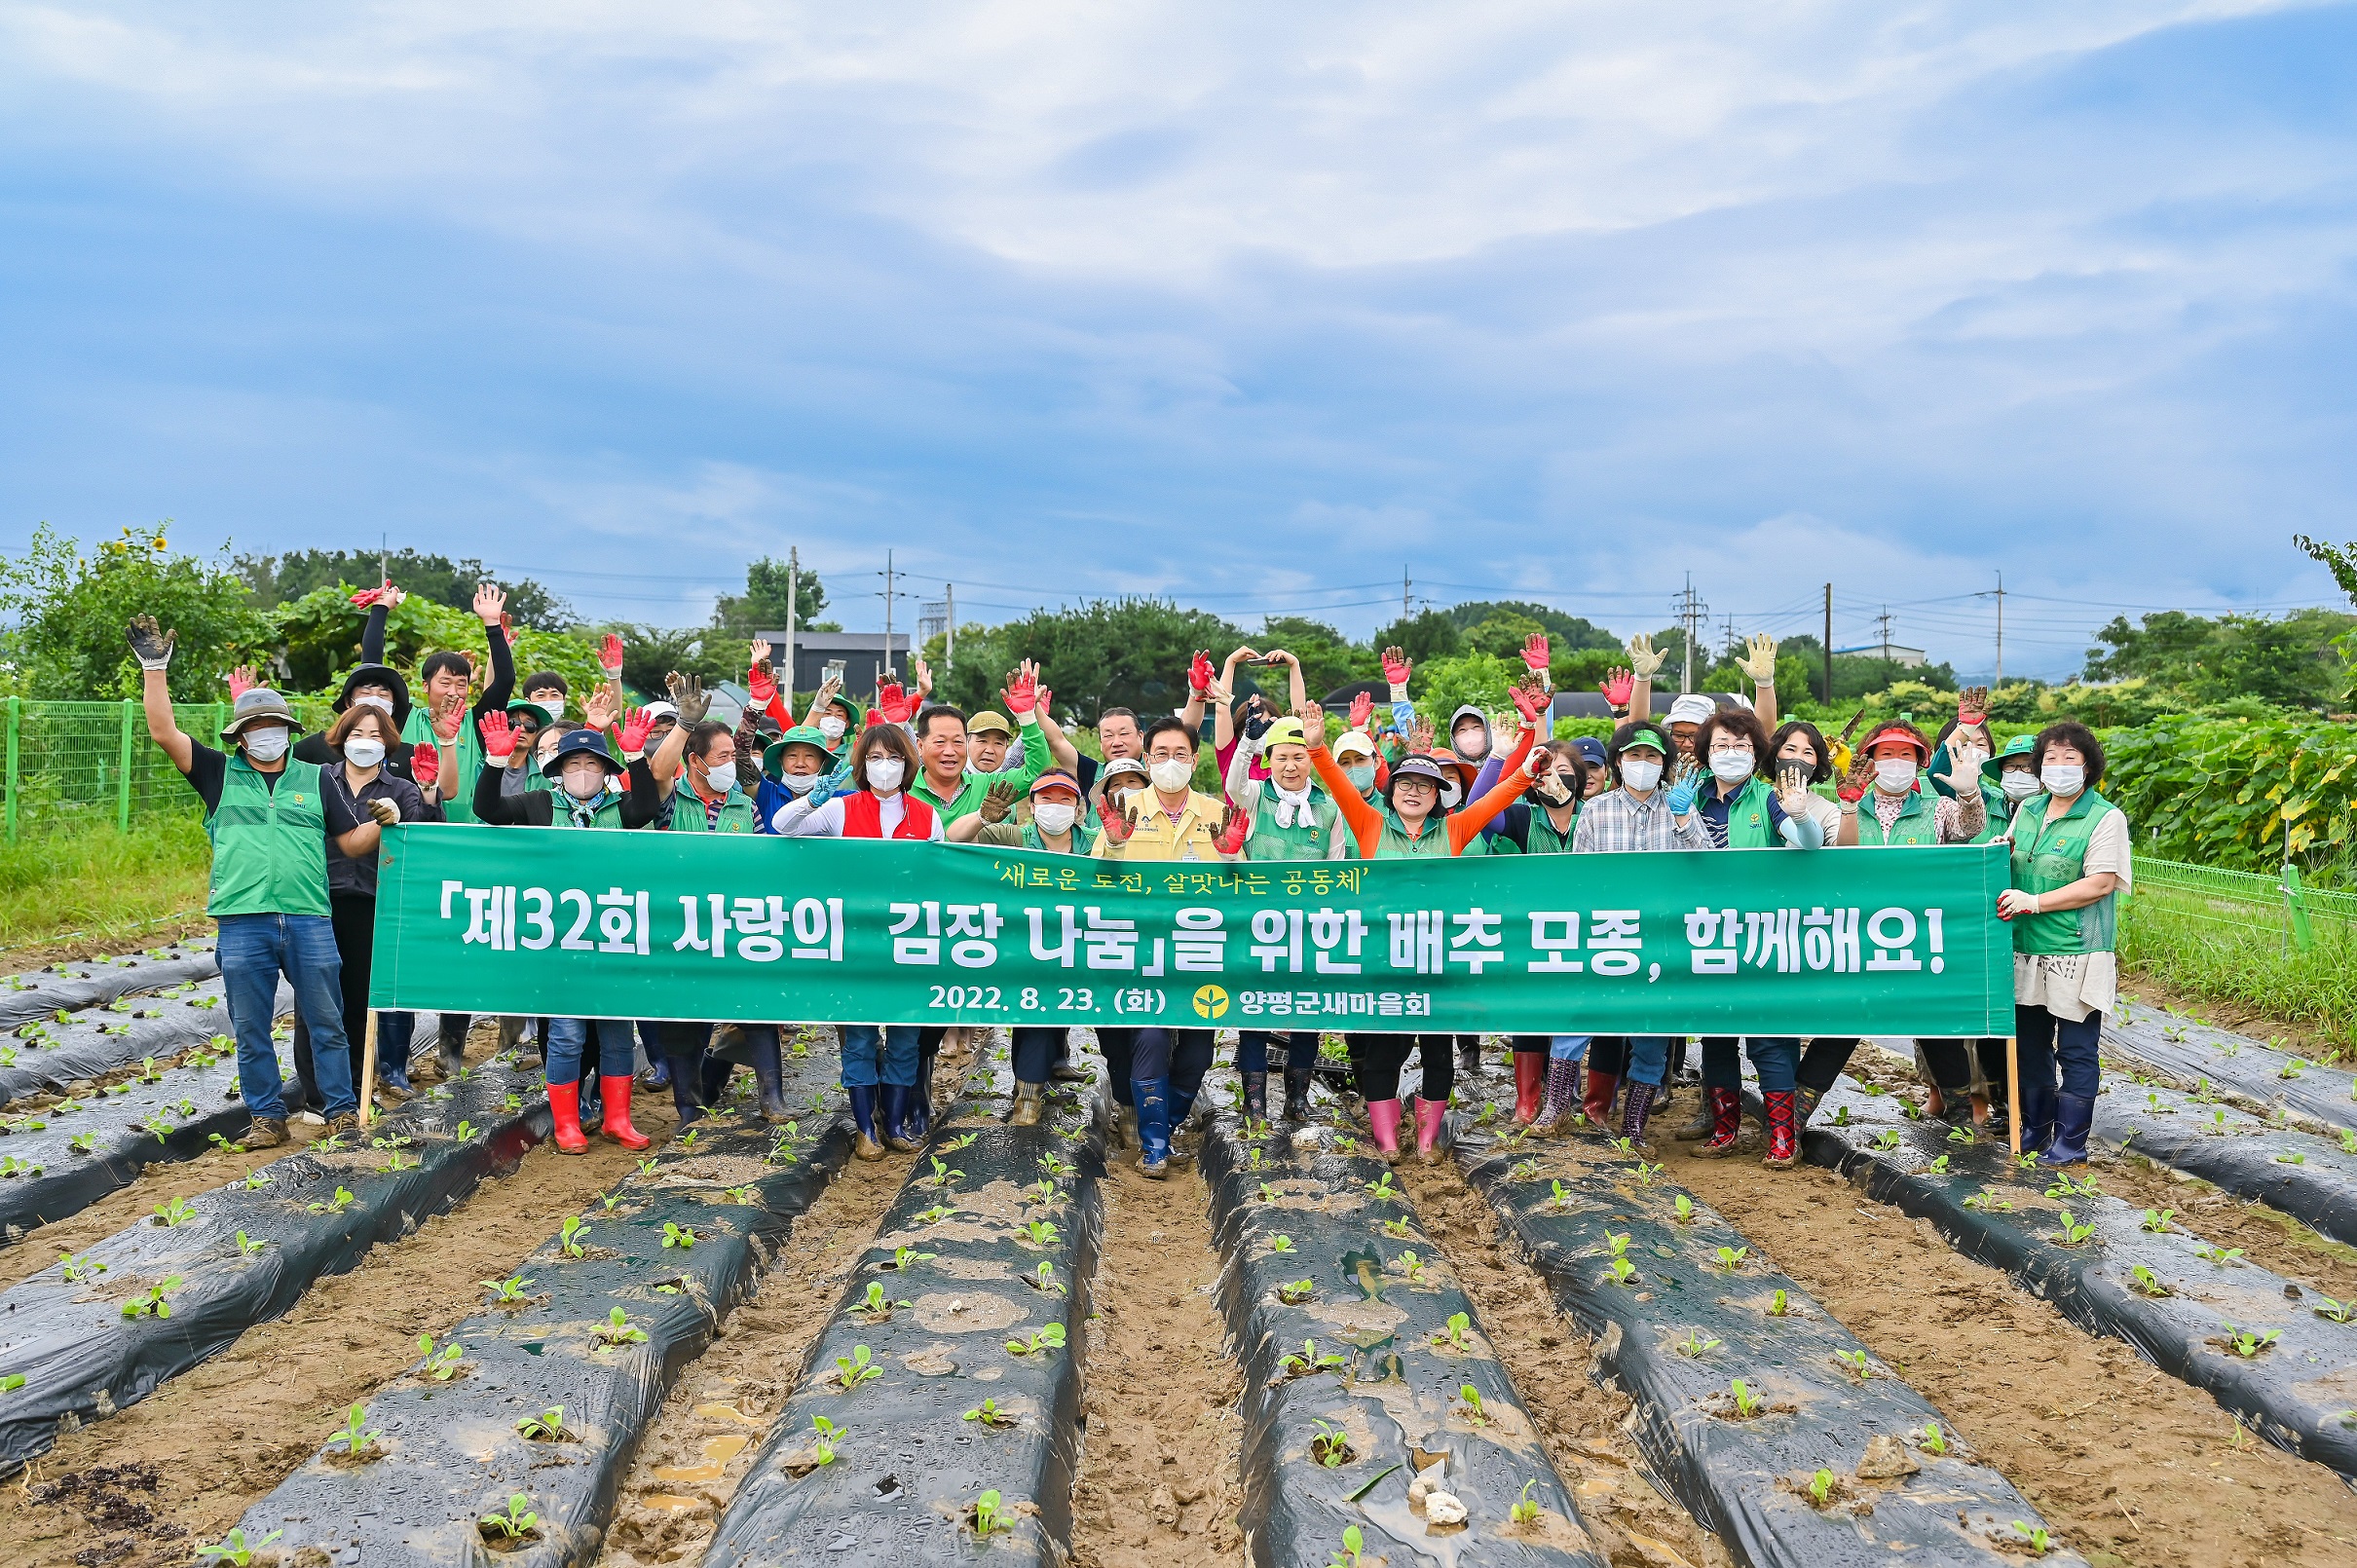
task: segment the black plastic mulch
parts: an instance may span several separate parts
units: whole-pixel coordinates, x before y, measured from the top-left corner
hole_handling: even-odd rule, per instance
[[[2184,1090],[2198,1091],[2205,1079],[2214,1091],[2235,1097],[2265,1113],[2279,1111],[2327,1129],[2357,1128],[2357,1074],[2348,1069],[2319,1066],[2253,1039],[2147,1007],[2123,1004],[2116,1018],[2107,1020],[2101,1041],[2105,1054],[2132,1058],[2170,1077]]]
[[[368,1400],[365,1426],[382,1434],[356,1465],[326,1446],[243,1515],[247,1540],[282,1530],[275,1549],[377,1563],[462,1564],[486,1555],[476,1520],[522,1492],[540,1518],[537,1534],[501,1559],[545,1564],[588,1562],[600,1552],[622,1476],[679,1372],[705,1349],[728,1315],[748,1296],[849,1154],[849,1131],[839,1092],[825,1109],[811,1110],[808,1097],[836,1076],[832,1053],[789,1065],[788,1096],[804,1115],[788,1127],[771,1127],[747,1114],[704,1118],[648,1156],[641,1169],[581,1214],[580,1257],[566,1253],[561,1230],[514,1266],[523,1297],[512,1307],[492,1306],[459,1324],[435,1346],[461,1345],[460,1373],[440,1381],[427,1359]],[[525,1437],[516,1423],[560,1406],[559,1438]]]
[[[0,1029],[9,1029],[62,1009],[69,1011],[108,1003],[128,993],[152,990],[218,976],[218,965],[208,941],[202,944],[178,944],[153,952],[69,962],[0,979]]]
[[[1674,1496],[1753,1568],[1879,1563],[2004,1561],[2044,1521],[2002,1475],[1973,1459],[1967,1438],[1718,1213],[1666,1180],[1635,1153],[1603,1166],[1550,1158],[1550,1143],[1481,1139],[1461,1141],[1457,1161],[1550,1288],[1559,1308],[1596,1342],[1592,1371],[1632,1398],[1631,1435]],[[1832,1472],[1832,1489],[1823,1507],[1807,1494],[1819,1470]],[[1746,1418],[1732,1396],[1737,1378],[1763,1406]],[[2075,1553],[2053,1549],[2046,1561],[2079,1562]],[[1615,1256],[1627,1265],[1626,1281],[1616,1277]]]
[[[1316,1144],[1298,1147],[1289,1133],[1248,1132],[1231,1113],[1220,1113],[1204,1138],[1202,1160],[1222,1264],[1219,1302],[1245,1373],[1242,1518],[1256,1564],[1325,1564],[1356,1526],[1369,1557],[1460,1564],[1603,1564],[1603,1559],[1498,1354],[1386,1163],[1370,1154],[1341,1152],[1329,1129],[1315,1129]],[[1411,1482],[1438,1466],[1428,1484],[1460,1500],[1468,1515],[1463,1525],[1434,1525],[1409,1502]],[[1328,1467],[1314,1449],[1325,1426],[1347,1444],[1342,1464]],[[1532,1524],[1515,1524],[1510,1511],[1526,1497],[1540,1512]]]
[[[29,1024],[0,1046],[0,1106],[35,1095],[65,1093],[71,1085],[138,1066],[146,1058],[168,1058],[197,1042],[218,1036],[227,1040],[233,1027],[217,981],[202,983],[191,994],[131,999],[119,1014],[101,1006],[71,1015],[67,1023]],[[293,1008],[292,990],[281,980],[276,1010],[282,1015]]]
[[[989,1088],[936,1130],[807,1359],[802,1378],[722,1516],[701,1560],[709,1568],[801,1562],[857,1565],[953,1562],[978,1550],[973,1509],[985,1491],[997,1491],[1004,1520],[987,1548],[991,1562],[1062,1563],[1071,1535],[1070,1496],[1082,1440],[1081,1375],[1088,1295],[1102,1226],[1103,1140],[1097,1118],[1070,1088],[1055,1085],[1049,1117],[1036,1129],[1001,1125],[1004,1069],[973,1079]],[[817,1464],[821,1419],[842,1430],[829,1463]],[[857,1310],[874,1284],[890,1306],[888,1319]],[[990,1400],[1004,1424],[963,1419]],[[1031,1348],[1051,1326],[1064,1329],[1063,1346]],[[848,1363],[858,1381],[846,1392],[840,1368]]]
[[[66,1218],[134,1180],[148,1165],[184,1161],[205,1151],[214,1136],[234,1141],[243,1134],[249,1119],[240,1093],[235,1052],[199,1054],[182,1065],[157,1068],[153,1080],[131,1079],[120,1086],[122,1093],[95,1096],[68,1112],[56,1106],[19,1117],[17,1129],[0,1140],[0,1245],[18,1244],[35,1227]]]
[[[1871,1197],[1931,1221],[1964,1255],[2004,1270],[2082,1327],[2126,1341],[2164,1370],[2204,1389],[2268,1441],[2351,1476],[2357,1472],[2357,1328],[2319,1315],[2320,1300],[2269,1271],[2235,1258],[2214,1261],[2201,1254],[2216,1248],[2172,1222],[2159,1232],[2141,1229],[2143,1211],[2097,1191],[2060,1192],[2056,1173],[2019,1167],[2002,1144],[1954,1141],[1947,1122],[1908,1120],[1889,1095],[1868,1096],[1847,1081],[1825,1099],[1803,1142],[1808,1158],[1842,1173]],[[2060,1242],[2063,1210],[2095,1231],[2077,1244]],[[2241,1341],[2253,1354],[2238,1354],[2234,1344],[2244,1332],[2274,1339]]]
[[[320,1143],[257,1170],[247,1180],[187,1198],[184,1223],[140,1222],[91,1248],[73,1263],[78,1277],[68,1280],[61,1261],[0,1294],[0,1373],[23,1375],[25,1386],[0,1396],[0,1475],[48,1451],[61,1422],[101,1420],[230,1345],[249,1326],[283,1313],[316,1279],[349,1270],[375,1245],[400,1237],[469,1194],[486,1176],[511,1169],[549,1129],[542,1081],[503,1063],[478,1068],[386,1116],[344,1148],[322,1151]],[[125,1316],[125,1304],[153,1299],[158,1288],[170,1315]],[[238,1232],[259,1246],[248,1253]]]
[[[2262,1202],[2344,1244],[2357,1245],[2357,1153],[2344,1151],[2339,1139],[2270,1124],[2212,1096],[2203,1101],[2158,1084],[2108,1073],[2096,1103],[2094,1129],[2097,1139],[2203,1179],[2240,1197]]]

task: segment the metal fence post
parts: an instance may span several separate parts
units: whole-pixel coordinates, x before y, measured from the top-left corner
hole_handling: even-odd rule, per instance
[[[17,840],[19,834],[20,779],[20,729],[22,698],[12,694],[7,700],[6,738],[6,837],[11,843]]]
[[[118,830],[128,834],[131,805],[131,773],[133,751],[133,723],[136,704],[132,698],[125,697],[122,703],[118,788]]]

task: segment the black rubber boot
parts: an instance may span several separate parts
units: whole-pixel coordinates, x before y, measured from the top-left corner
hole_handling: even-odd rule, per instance
[[[1268,1073],[1262,1071],[1241,1073],[1244,1115],[1249,1119],[1264,1124],[1268,1121],[1266,1088]]]
[[[467,1034],[471,1021],[468,1014],[442,1014],[438,1019],[437,1063],[446,1081],[456,1079],[466,1070],[465,1052]]]
[[[780,1048],[773,1037],[767,1040],[757,1040],[752,1047],[752,1064],[759,1088],[760,1113],[767,1123],[783,1123],[791,1118],[782,1094],[782,1061]]]
[[[724,1105],[725,1098],[735,1064],[726,1059],[707,1054],[703,1061],[699,1087],[702,1102],[709,1109],[718,1109]]]
[[[683,1123],[693,1121],[703,1114],[706,1104],[701,1092],[701,1054],[700,1050],[690,1053],[666,1051],[665,1056],[670,1071],[670,1085],[677,1113]]]
[[[1291,1123],[1305,1123],[1310,1119],[1311,1111],[1308,1096],[1313,1073],[1310,1067],[1293,1068],[1289,1066],[1284,1075],[1285,1118]]]

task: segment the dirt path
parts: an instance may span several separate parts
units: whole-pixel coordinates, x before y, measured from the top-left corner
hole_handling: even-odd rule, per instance
[[[631,1171],[637,1158],[609,1140],[593,1138],[586,1157],[565,1157],[546,1142],[532,1149],[512,1176],[487,1182],[454,1212],[426,1221],[410,1238],[376,1249],[355,1271],[316,1284],[287,1315],[250,1329],[230,1349],[115,1417],[65,1437],[0,1502],[0,1568],[185,1568],[197,1543],[215,1541],[341,1425],[345,1410],[415,1362],[417,1334],[441,1334],[485,1299],[478,1281],[507,1274],[570,1214]],[[199,1163],[160,1173],[108,1202],[140,1213],[169,1192],[193,1190]],[[633,1121],[659,1141],[673,1126],[667,1096],[641,1092],[633,1104]],[[234,1170],[226,1163],[203,1179],[216,1182]],[[56,1261],[54,1245],[37,1261]]]
[[[1111,1159],[1104,1183],[1104,1238],[1094,1284],[1085,1378],[1086,1441],[1073,1501],[1072,1561],[1081,1568],[1241,1568],[1245,1560],[1236,1517],[1241,1499],[1238,1467],[1242,1428],[1235,1406],[1242,1390],[1242,1372],[1225,1352],[1225,1327],[1214,1299],[1220,1262],[1213,1249],[1206,1189],[1193,1170],[1176,1171],[1160,1183],[1141,1176],[1131,1159]]]

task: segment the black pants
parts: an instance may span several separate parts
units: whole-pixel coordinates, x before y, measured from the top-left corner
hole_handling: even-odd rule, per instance
[[[1513,1052],[1517,1055],[1535,1053],[1544,1057],[1550,1054],[1552,1049],[1552,1035],[1513,1035],[1510,1039]]]
[[[1209,1029],[1171,1028],[1155,1026],[1137,1029],[1130,1070],[1140,1082],[1167,1078],[1174,1093],[1191,1096],[1197,1094],[1214,1058],[1214,1031]]]
[[[340,984],[345,1033],[352,1059],[351,1077],[357,1084],[366,1034],[376,899],[372,895],[330,892],[330,921],[340,959]],[[390,1012],[380,1015],[379,1072],[406,1077],[416,1015]],[[308,1103],[287,1107],[297,1111],[324,1101],[316,1090],[310,1032],[298,1010],[291,1046],[299,1084]]]
[[[1629,1050],[1627,1036],[1591,1036],[1587,1056],[1588,1071],[1617,1078],[1627,1075]]]
[[[1374,1101],[1400,1100],[1403,1070],[1410,1052],[1421,1053],[1421,1099],[1445,1102],[1453,1089],[1456,1036],[1445,1034],[1351,1033],[1347,1036],[1355,1078],[1362,1101]]]
[[[1133,1027],[1101,1027],[1096,1030],[1100,1049],[1106,1063],[1110,1090],[1117,1104],[1127,1106],[1134,1102],[1130,1087],[1140,1029]]]
[[[1054,1064],[1068,1054],[1066,1027],[1053,1026],[1021,1026],[1012,1029],[1012,1061],[1014,1077],[1021,1083],[1037,1085],[1045,1083]]]
[[[1973,1056],[1977,1056],[1981,1075],[2002,1098],[2006,1083],[2005,1041],[2000,1037],[1977,1038],[1919,1038],[1917,1043],[1943,1098],[1964,1098],[1969,1093],[1973,1075]]]
[[[1798,1087],[1822,1095],[1829,1092],[1860,1044],[1857,1038],[1817,1037],[1810,1040],[1803,1050],[1797,1071]]]

